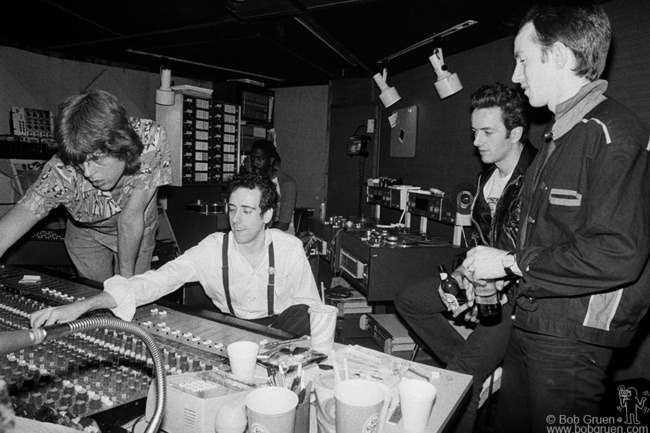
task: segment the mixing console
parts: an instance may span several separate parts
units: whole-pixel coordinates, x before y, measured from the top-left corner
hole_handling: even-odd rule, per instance
[[[140,413],[144,412],[143,401],[146,397],[153,372],[153,361],[142,341],[128,334],[111,330],[102,329],[72,335],[0,357],[0,378],[7,383],[17,415],[73,426],[90,417],[101,423],[114,423],[138,405]],[[138,308],[133,321],[149,332],[164,355],[165,367],[168,374],[207,371],[216,371],[223,379],[239,386],[254,385],[241,382],[229,374],[230,369],[225,353],[226,346],[234,341],[247,340],[263,343],[278,341],[287,335],[264,328],[262,332],[259,328],[240,320],[221,316],[221,323],[198,317],[169,308],[170,303],[163,302]],[[50,306],[61,305],[96,294],[99,290],[86,285],[61,279],[44,273],[8,266],[0,268],[0,339],[3,332],[29,328],[29,313]]]

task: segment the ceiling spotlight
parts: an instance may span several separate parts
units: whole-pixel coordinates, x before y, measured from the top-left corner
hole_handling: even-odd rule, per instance
[[[161,67],[161,85],[156,91],[156,95],[155,100],[156,104],[170,106],[174,104],[175,95],[173,90],[171,88],[171,70]]]
[[[433,52],[433,55],[428,58],[434,69],[438,79],[435,83],[435,86],[440,98],[443,99],[456,93],[463,89],[462,85],[457,74],[449,72],[447,67],[444,63],[442,51],[441,47],[436,47]]]
[[[374,79],[381,91],[381,93],[379,97],[385,107],[387,108],[395,103],[401,99],[395,87],[390,87],[387,83],[387,68],[383,68],[383,73],[378,73],[373,76]]]

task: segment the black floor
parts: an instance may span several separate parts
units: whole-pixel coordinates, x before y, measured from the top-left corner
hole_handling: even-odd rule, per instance
[[[647,428],[650,424],[650,381],[642,378],[637,378],[621,381],[608,383],[605,391],[600,414],[598,418],[604,420],[597,425],[603,429],[599,431],[649,431],[634,428]],[[475,429],[475,433],[495,433],[495,418],[496,408],[498,404],[499,392],[496,392],[480,410]],[[597,427],[595,422],[592,427]],[[607,421],[612,423],[607,425]]]

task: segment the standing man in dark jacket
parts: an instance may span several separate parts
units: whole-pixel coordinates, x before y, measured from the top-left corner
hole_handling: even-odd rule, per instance
[[[598,79],[604,69],[611,38],[610,22],[603,9],[598,5],[556,6],[548,4],[534,8],[523,19],[514,42],[516,65],[512,80],[521,84],[532,106],[546,106],[556,115],[545,136],[546,142],[528,172],[524,185],[518,247],[514,250],[477,247],[469,252],[464,265],[474,281],[513,274],[521,277],[515,290],[516,316],[504,364],[497,419],[504,432],[545,432],[570,417],[581,425],[592,427],[590,420],[597,416],[605,388],[606,371],[614,348],[627,346],[650,303],[650,173],[649,134],[636,115],[604,94],[608,82]]]
[[[477,189],[472,207],[472,218],[473,228],[472,241],[474,245],[486,245],[506,249],[513,249],[516,243],[519,220],[520,202],[520,193],[526,171],[538,151],[527,140],[528,129],[527,104],[522,94],[499,83],[480,87],[471,97],[471,120],[474,142],[483,162],[489,166],[479,176]],[[467,340],[463,339],[456,329],[450,324],[444,313],[451,308],[442,296],[436,296],[435,287],[439,286],[439,278],[435,277],[403,289],[396,295],[395,304],[398,311],[433,353],[451,370],[472,375],[473,383],[472,395],[455,428],[456,432],[473,432],[482,384],[499,365],[503,359],[511,327],[510,308],[504,307],[503,316],[499,322],[486,325],[479,323]],[[463,284],[462,269],[457,269],[451,275]],[[466,308],[459,308],[453,315],[459,315]]]

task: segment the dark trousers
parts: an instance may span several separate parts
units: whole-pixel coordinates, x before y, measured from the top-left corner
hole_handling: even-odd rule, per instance
[[[586,415],[598,416],[600,403],[605,389],[606,370],[612,355],[612,349],[563,338],[532,333],[514,327],[508,346],[503,368],[503,373],[497,412],[497,423],[500,432],[507,433],[529,432],[534,433],[548,432],[547,427],[556,426],[567,426],[566,422],[562,423],[561,417],[574,417],[581,422]]]
[[[284,331],[295,336],[310,335],[310,324],[308,310],[310,306],[303,304],[297,304],[289,307],[280,314],[263,318],[251,320],[250,321],[266,326]]]
[[[458,411],[459,417],[452,426],[454,432],[473,432],[476,419],[481,388],[484,382],[501,363],[504,357],[511,328],[511,321],[507,312],[509,308],[504,308],[503,317],[499,322],[489,326],[478,323],[466,341],[449,322],[449,317],[446,313],[446,308],[440,299],[437,290],[440,280],[436,277],[421,281],[398,292],[394,302],[399,313],[406,321],[412,329],[434,354],[438,358],[445,363],[447,369],[474,376],[470,397]]]

